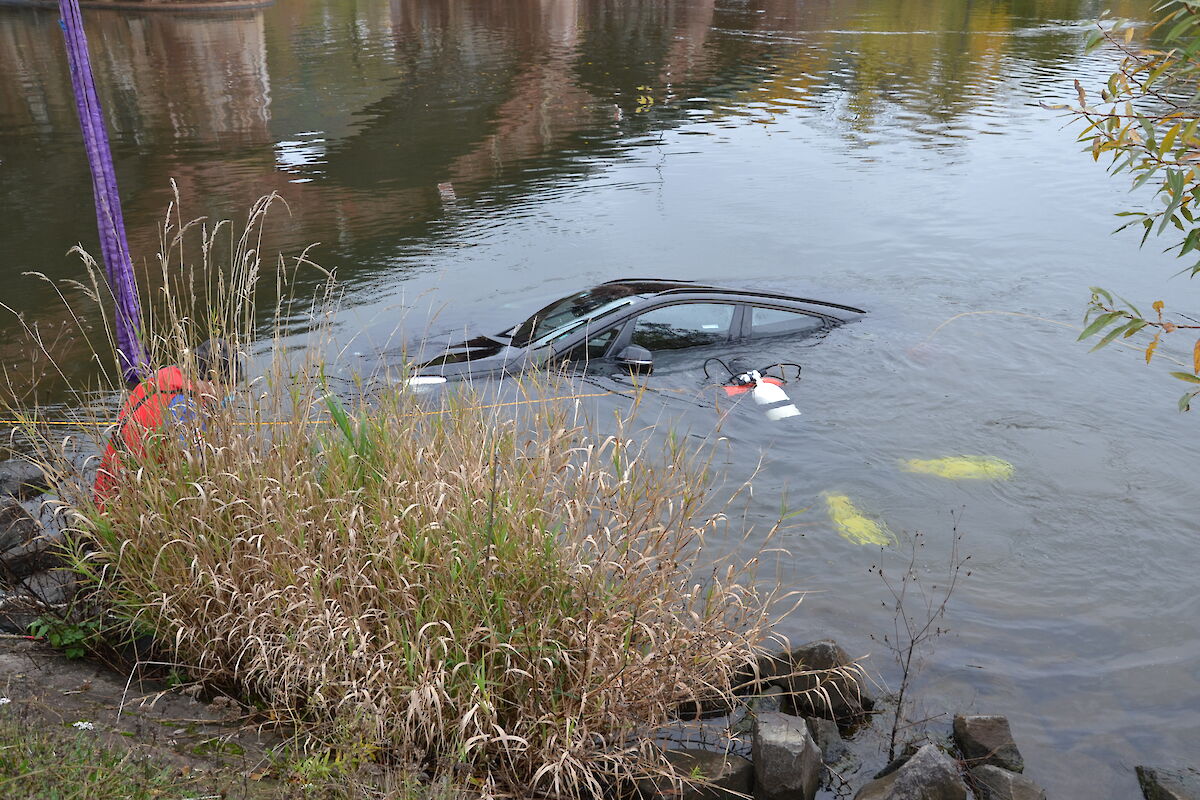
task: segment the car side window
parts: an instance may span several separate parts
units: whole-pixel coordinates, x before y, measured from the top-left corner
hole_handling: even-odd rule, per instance
[[[758,338],[781,335],[798,336],[806,336],[820,332],[827,326],[824,319],[813,314],[763,307],[752,307],[751,312],[750,336]]]
[[[651,310],[637,318],[631,340],[631,344],[647,348],[652,351],[676,349],[727,341],[736,306],[723,303],[686,303]]]
[[[564,360],[580,362],[603,358],[616,336],[621,326],[615,326],[604,330],[588,338],[583,342],[575,346],[560,357]]]

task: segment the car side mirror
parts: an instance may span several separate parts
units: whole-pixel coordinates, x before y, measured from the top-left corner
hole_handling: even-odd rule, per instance
[[[653,356],[650,350],[640,346],[630,345],[618,352],[616,360],[619,364],[635,374],[649,374],[653,372]]]

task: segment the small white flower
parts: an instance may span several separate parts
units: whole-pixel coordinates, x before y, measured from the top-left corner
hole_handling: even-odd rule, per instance
[[[11,699],[7,697],[0,697],[0,706],[2,706],[10,703]]]
[[[73,723],[73,727],[80,730],[85,730],[89,731],[94,730],[94,724],[89,721],[78,721]]]

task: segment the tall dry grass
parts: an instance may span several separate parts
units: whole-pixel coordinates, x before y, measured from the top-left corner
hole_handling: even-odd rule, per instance
[[[97,601],[167,647],[198,676],[254,697],[268,716],[297,726],[311,747],[411,766],[485,793],[595,798],[623,781],[664,770],[644,732],[670,719],[681,702],[730,694],[732,677],[766,635],[771,601],[753,588],[751,564],[709,563],[703,548],[704,534],[720,524],[698,456],[672,444],[650,450],[621,425],[598,434],[569,401],[553,399],[562,389],[552,376],[531,382],[515,412],[486,406],[466,388],[432,408],[398,384],[338,395],[330,391],[321,346],[296,349],[285,334],[296,306],[316,321],[331,319],[339,289],[332,279],[307,297],[288,292],[288,270],[312,266],[304,255],[276,266],[275,313],[263,315],[255,308],[263,275],[258,238],[270,201],[253,209],[245,233],[180,218],[177,204],[164,220],[160,283],[151,293],[147,342],[155,365],[178,363],[190,369],[190,347],[211,335],[223,335],[254,359],[255,371],[229,404],[210,407],[194,428],[157,437],[148,456],[129,466],[117,495],[98,510],[56,429],[38,428],[36,414],[26,417],[74,519],[76,566]],[[200,269],[185,264],[188,237],[199,237]],[[88,292],[103,307],[104,287],[94,276]],[[93,453],[105,443],[103,431],[91,440]],[[80,430],[104,428],[81,418]]]

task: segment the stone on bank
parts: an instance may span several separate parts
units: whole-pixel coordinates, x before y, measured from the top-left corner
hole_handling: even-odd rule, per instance
[[[1030,779],[1021,774],[1016,773],[988,764],[971,769],[970,774],[974,780],[977,797],[981,800],[1048,800],[1044,790]]]
[[[703,783],[684,781],[681,790],[678,784],[666,778],[645,779],[638,782],[638,793],[645,798],[677,798],[681,800],[740,800],[750,794],[753,781],[754,768],[748,760],[736,755],[698,749],[680,748],[664,752],[664,757],[678,775],[686,777],[698,777]]]
[[[932,744],[927,744],[919,749],[910,759],[897,769],[880,778],[875,779],[860,789],[854,800],[967,800],[967,788],[959,773],[958,763]]]
[[[973,767],[987,764],[1018,773],[1024,771],[1024,762],[1011,733],[1007,717],[990,715],[956,715],[953,722],[954,739],[969,766]]]
[[[1136,766],[1136,772],[1145,800],[1200,800],[1200,772],[1191,768],[1179,769],[1172,769],[1144,766]]]
[[[765,712],[755,716],[752,734],[752,746],[754,770],[754,797],[758,800],[813,800],[824,770],[821,751],[813,739],[804,719],[780,712]]]

